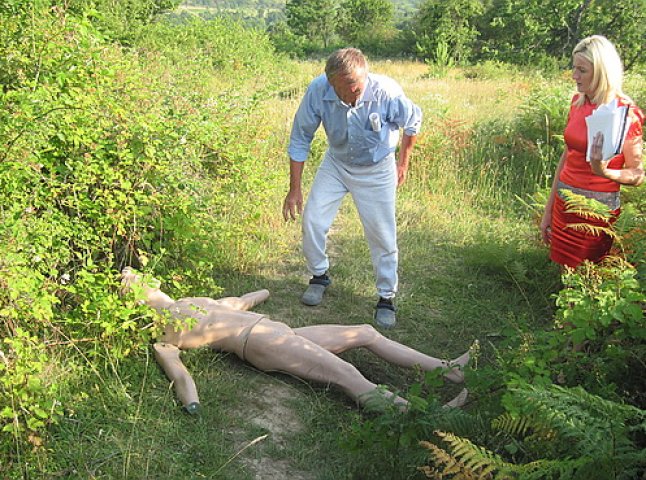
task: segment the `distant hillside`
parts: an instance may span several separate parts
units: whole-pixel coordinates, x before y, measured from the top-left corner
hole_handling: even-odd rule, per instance
[[[285,5],[285,0],[187,0],[181,3],[182,7],[199,7],[218,10],[225,9],[242,9],[246,8],[265,9],[284,9]]]
[[[286,0],[186,0],[182,3],[180,8],[197,13],[204,11],[228,13],[235,11],[256,10],[260,11],[260,16],[265,17],[273,13],[281,13],[284,11]],[[422,0],[391,0],[395,8],[395,19],[400,20],[410,18],[417,9]]]

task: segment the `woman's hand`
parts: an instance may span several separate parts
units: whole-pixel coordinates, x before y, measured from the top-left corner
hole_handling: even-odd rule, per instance
[[[540,229],[543,241],[546,245],[550,245],[551,241],[551,236],[552,232],[551,223],[552,218],[551,211],[549,212],[546,211],[543,217],[540,225]]]
[[[590,165],[593,173],[597,175],[605,178],[609,178],[607,171],[607,165],[610,161],[602,161],[602,150],[604,138],[602,133],[598,132],[594,137],[591,149],[590,158]]]
[[[603,134],[599,131],[593,139],[590,155],[590,165],[594,174],[608,179],[624,185],[631,185],[638,186],[643,183],[645,174],[641,159],[642,157],[642,144],[641,137],[637,137],[627,140],[624,146],[625,163],[623,168],[617,170],[607,168],[609,161],[602,161]]]

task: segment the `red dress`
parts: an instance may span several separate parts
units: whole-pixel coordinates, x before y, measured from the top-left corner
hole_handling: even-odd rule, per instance
[[[605,234],[595,235],[566,227],[571,224],[584,223],[599,226],[608,226],[608,222],[593,220],[565,212],[564,203],[557,192],[552,212],[552,229],[550,258],[555,262],[575,268],[586,259],[597,262],[607,254],[612,244],[612,238]],[[569,186],[594,192],[618,192],[620,188],[619,183],[594,174],[586,160],[587,142],[587,130],[585,119],[598,106],[587,101],[580,108],[573,104],[579,95],[575,95],[572,101],[564,134],[566,149],[566,158],[558,180]],[[641,137],[644,116],[639,108],[626,102],[624,98],[618,98],[619,106],[630,105],[630,116],[632,120],[626,138]],[[611,169],[622,169],[625,159],[622,152],[611,159],[607,166]],[[618,216],[621,209],[615,208],[611,224]]]

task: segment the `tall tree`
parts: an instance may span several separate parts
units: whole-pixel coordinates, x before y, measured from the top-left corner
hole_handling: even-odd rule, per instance
[[[336,32],[339,6],[336,0],[287,0],[286,5],[286,13],[288,26],[296,34],[304,36],[313,41],[320,40],[325,48],[329,46]]]
[[[642,56],[646,50],[646,37],[643,26],[646,21],[646,0],[495,0],[481,23],[483,38],[483,50],[491,55],[504,60],[521,62],[535,62],[542,57],[568,58],[575,44],[584,37],[595,34],[603,34],[616,44],[628,68]]]
[[[338,31],[344,40],[352,44],[361,44],[363,39],[370,38],[374,38],[386,32],[391,29],[393,23],[394,7],[392,1],[388,0],[342,0],[340,7],[340,13],[338,23]]]
[[[425,0],[421,5],[413,28],[418,47],[418,52],[422,57],[437,61],[453,61],[462,62],[468,60],[472,55],[474,43],[479,34],[475,25],[477,20],[484,10],[482,0],[456,0],[448,2],[441,0]]]
[[[580,28],[576,40],[577,41],[586,36],[597,33],[603,34],[615,43],[623,59],[626,69],[630,68],[640,61],[643,63],[646,56],[646,35],[645,31],[646,19],[646,0],[625,0],[617,1],[601,0],[580,2],[589,5],[580,21]]]

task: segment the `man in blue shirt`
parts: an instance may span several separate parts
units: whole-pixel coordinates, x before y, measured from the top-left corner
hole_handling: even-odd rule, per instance
[[[375,313],[375,323],[382,328],[392,328],[396,321],[394,301],[398,282],[397,272],[398,258],[395,213],[396,187],[404,183],[412,150],[421,125],[421,110],[407,98],[399,85],[388,77],[369,73],[367,61],[359,49],[347,48],[336,51],[328,58],[324,74],[314,79],[309,86],[295,116],[288,151],[290,158],[290,189],[284,201],[283,212],[285,220],[293,219],[302,212],[303,250],[312,279],[301,300],[308,305],[319,305],[330,280],[328,274],[329,260],[325,250],[327,235],[343,198],[347,193],[351,194],[358,211],[370,249],[379,299]],[[327,136],[328,148],[313,182],[306,205],[303,210],[302,173],[315,132],[322,123]],[[398,161],[394,160],[398,142],[400,128],[403,134]]]

